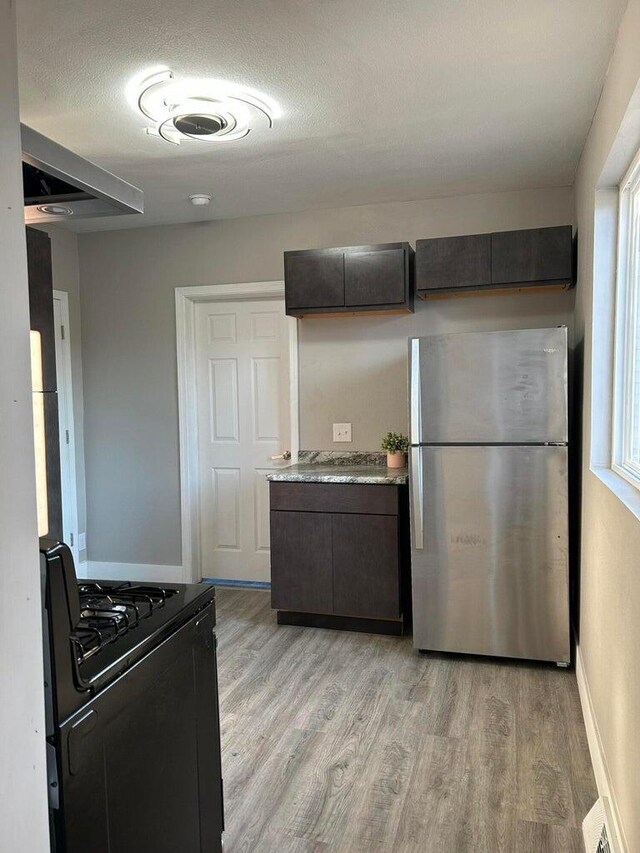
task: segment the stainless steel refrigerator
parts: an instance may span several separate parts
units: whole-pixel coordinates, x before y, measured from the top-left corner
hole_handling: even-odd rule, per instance
[[[414,647],[421,649],[544,660],[566,665],[570,659],[568,538],[568,360],[566,327],[544,329],[440,335],[409,339],[410,398],[410,473]]]

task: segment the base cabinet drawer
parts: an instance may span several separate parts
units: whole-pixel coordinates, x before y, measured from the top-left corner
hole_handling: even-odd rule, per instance
[[[398,489],[392,486],[382,485],[285,482],[270,482],[270,510],[282,510],[312,512],[346,513],[398,515]]]

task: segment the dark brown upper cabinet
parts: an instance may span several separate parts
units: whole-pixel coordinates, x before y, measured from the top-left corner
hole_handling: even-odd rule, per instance
[[[314,252],[285,252],[285,286],[287,313],[293,313],[303,309],[342,308],[345,304],[344,265],[342,250],[326,250]]]
[[[449,289],[453,286],[460,288],[478,288],[491,284],[491,234],[486,234],[417,240],[416,251],[416,261],[418,289],[437,290]]]
[[[367,246],[312,250],[289,251],[284,254],[286,313],[292,316],[325,315],[368,313],[401,313],[414,311],[414,251],[407,242]]]
[[[345,304],[353,307],[401,304],[405,302],[405,251],[401,248],[382,250],[344,253]]]
[[[512,231],[492,234],[492,257],[491,261],[492,283],[498,285],[542,283],[568,285],[572,283],[573,272],[572,255],[572,226],[555,227]]]
[[[572,225],[484,234],[417,240],[416,279],[418,294],[424,299],[442,296],[471,294],[475,292],[505,291],[510,289],[545,288],[565,289],[571,287],[574,281],[573,258]]]
[[[42,362],[42,391],[48,392],[57,390],[56,372],[52,268],[50,239],[47,233],[31,228],[26,228],[29,295],[31,330],[39,333]]]
[[[34,403],[42,406],[46,463],[46,479],[48,522],[47,537],[61,540],[63,535],[58,409],[56,370],[51,242],[47,233],[31,228],[26,228],[30,322],[30,329],[39,334],[41,363],[38,369],[33,371],[34,390],[42,393],[34,394]]]

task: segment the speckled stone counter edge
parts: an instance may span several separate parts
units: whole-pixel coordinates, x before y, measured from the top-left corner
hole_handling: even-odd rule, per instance
[[[344,465],[351,466],[361,465],[386,467],[386,454],[382,452],[352,451],[325,451],[301,450],[298,454],[298,464]]]
[[[408,478],[407,468],[400,469],[386,468],[386,454],[354,451],[301,451],[298,463],[286,467],[274,469],[265,475],[267,480],[277,482],[315,482],[345,484],[396,485],[404,485]]]

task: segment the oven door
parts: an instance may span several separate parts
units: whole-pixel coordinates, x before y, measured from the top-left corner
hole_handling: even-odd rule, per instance
[[[61,793],[56,823],[56,850],[71,853],[189,853],[222,851],[223,814],[218,701],[213,607],[206,608],[92,700],[60,728],[59,749]]]

